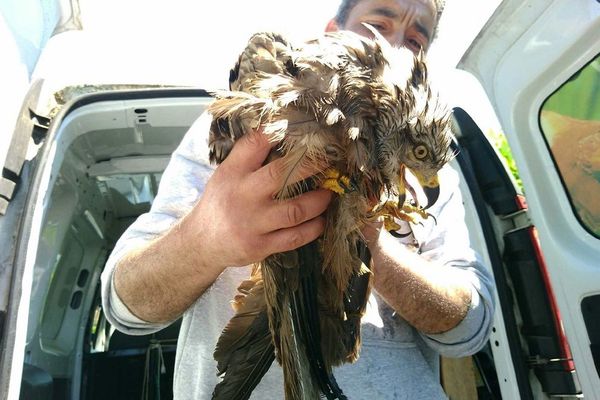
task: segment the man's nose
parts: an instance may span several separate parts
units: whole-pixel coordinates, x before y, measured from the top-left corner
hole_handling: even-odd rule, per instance
[[[405,39],[405,31],[403,30],[399,30],[401,31],[396,31],[391,37],[387,38],[390,43],[394,46],[397,47],[401,47],[405,45],[404,41]]]

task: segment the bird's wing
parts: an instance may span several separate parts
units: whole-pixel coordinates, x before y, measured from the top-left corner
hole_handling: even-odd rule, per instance
[[[229,82],[230,92],[220,91],[215,92],[218,100],[209,107],[209,111],[213,116],[209,137],[210,159],[213,163],[221,163],[231,150],[235,141],[247,132],[256,129],[271,118],[270,114],[277,111],[268,88],[260,88],[260,84],[267,76],[277,76],[285,74],[292,49],[288,41],[282,36],[275,33],[266,32],[254,34],[250,39],[230,73]]]
[[[275,357],[274,348],[271,337],[264,294],[264,283],[259,269],[255,268],[251,277],[241,283],[238,289],[239,293],[235,298],[232,304],[236,313],[224,329],[219,339],[213,356],[217,362],[218,374],[224,378],[214,389],[212,398],[218,400],[244,400],[249,398],[253,390],[270,367]]]
[[[292,48],[290,44],[286,38],[279,34],[271,32],[261,32],[253,35],[250,39],[246,47],[240,55],[237,62],[231,71],[229,80],[230,90],[237,91],[242,91],[252,93],[255,79],[259,78],[267,74],[284,74],[289,73],[288,68],[291,56]]]

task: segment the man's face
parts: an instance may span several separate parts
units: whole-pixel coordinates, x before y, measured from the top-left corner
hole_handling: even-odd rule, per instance
[[[421,49],[427,51],[433,36],[437,11],[433,0],[360,0],[350,12],[345,25],[337,28],[353,31],[364,36],[372,37],[372,33],[361,23],[367,23],[375,28],[394,46],[404,46],[417,54]]]

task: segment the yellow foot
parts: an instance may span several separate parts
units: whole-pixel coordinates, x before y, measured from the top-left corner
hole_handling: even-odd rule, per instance
[[[426,211],[425,209],[409,204],[404,204],[400,210],[398,211],[401,213],[407,216],[411,219],[411,222],[415,222],[417,216],[421,218],[422,219],[426,219],[433,216]]]
[[[400,224],[396,223],[392,216],[386,214],[383,218],[384,228],[388,231],[396,231],[400,229]]]
[[[433,216],[423,209],[409,204],[404,204],[400,209],[396,202],[388,201],[373,211],[373,215],[376,217],[383,217],[385,227],[388,231],[392,230],[396,230],[400,227],[394,220],[394,218],[406,221],[413,224],[418,224],[422,220]]]
[[[325,179],[321,182],[321,187],[332,191],[339,194],[345,194],[355,190],[351,182],[350,183],[350,178],[341,174],[335,169],[331,168],[324,171]]]

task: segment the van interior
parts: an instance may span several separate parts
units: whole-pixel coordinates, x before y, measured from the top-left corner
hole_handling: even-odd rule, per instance
[[[154,335],[130,336],[114,330],[104,317],[100,297],[100,274],[113,246],[124,230],[141,214],[148,211],[158,189],[162,173],[172,153],[191,124],[202,112],[208,101],[209,97],[192,97],[141,99],[125,102],[116,97],[76,107],[62,119],[51,143],[53,156],[48,162],[48,195],[43,200],[44,213],[34,269],[21,398],[86,399],[119,399],[171,397],[172,376],[179,321]]]

